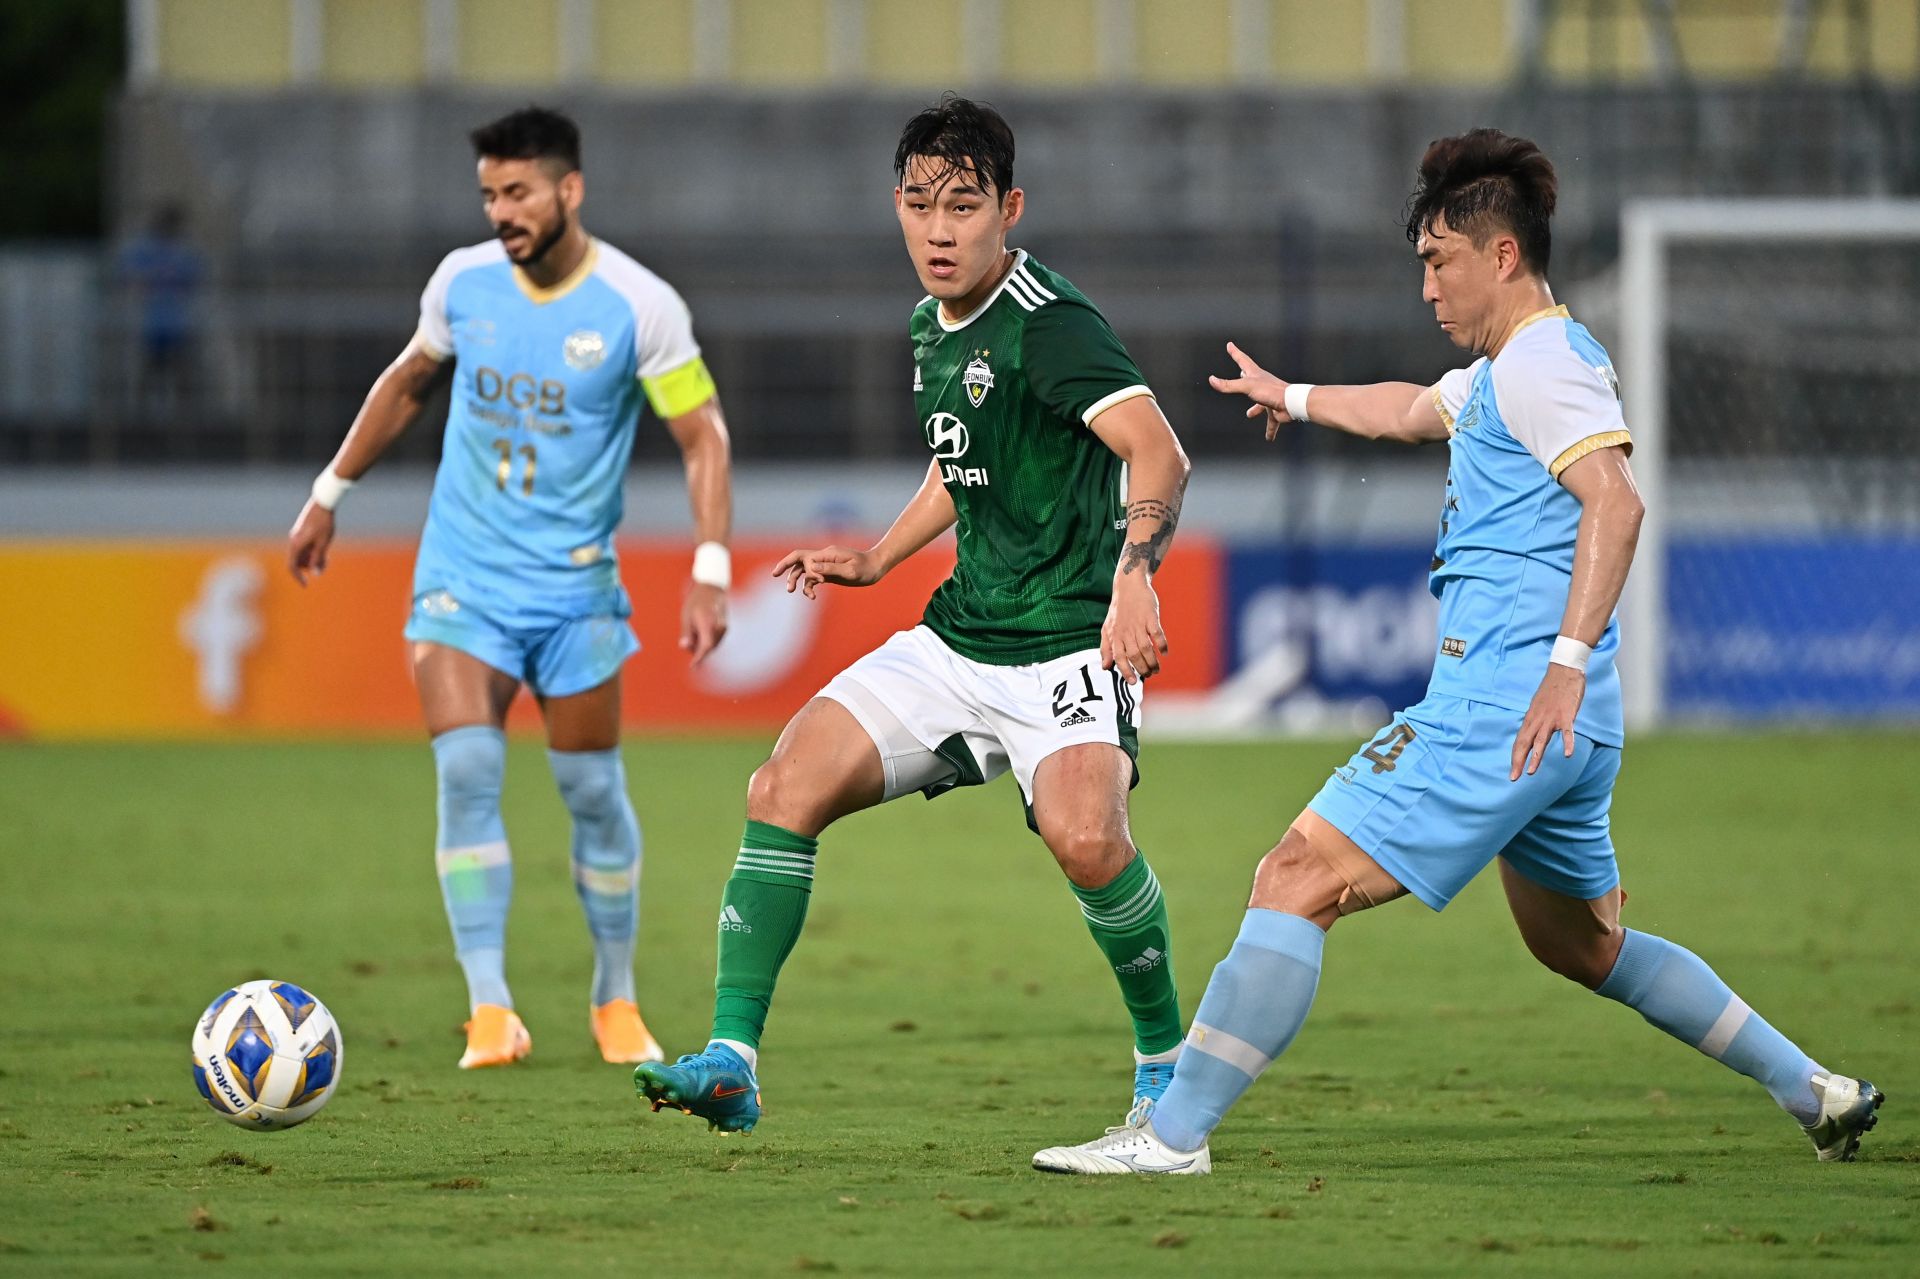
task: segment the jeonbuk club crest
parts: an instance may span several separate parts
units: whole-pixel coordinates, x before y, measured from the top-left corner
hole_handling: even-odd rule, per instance
[[[577,371],[589,371],[602,363],[606,354],[605,338],[597,331],[581,330],[566,336],[563,345],[563,354],[566,364]]]
[[[993,374],[983,355],[976,357],[968,364],[963,372],[962,381],[969,401],[975,409],[981,406],[988,392],[994,385]]]

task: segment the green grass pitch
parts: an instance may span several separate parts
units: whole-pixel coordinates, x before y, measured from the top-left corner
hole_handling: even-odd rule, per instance
[[[432,761],[423,744],[6,747],[0,763],[0,1272],[504,1273],[893,1274],[1916,1274],[1920,1261],[1920,955],[1913,918],[1920,882],[1920,735],[1878,732],[1823,736],[1683,736],[1633,744],[1614,814],[1634,924],[1696,948],[1758,1009],[1834,1068],[1872,1077],[1891,1098],[1857,1165],[1823,1165],[1761,1090],[1531,963],[1486,876],[1442,917],[1404,901],[1335,928],[1318,1003],[1299,1040],[1215,1137],[1213,1178],[1066,1179],[1028,1170],[1034,1148],[1097,1135],[1128,1103],[1128,1038],[1117,994],[1046,851],[1024,829],[1011,783],[851,818],[824,839],[810,927],[786,972],[762,1064],[767,1114],[757,1135],[722,1139],[686,1116],[647,1113],[623,1069],[599,1063],[585,1025],[588,949],[567,874],[565,818],[536,742],[513,746],[506,803],[518,877],[509,966],[536,1052],[513,1070],[458,1073],[463,997],[432,873]],[[1148,745],[1135,829],[1169,893],[1186,1016],[1235,931],[1252,865],[1350,744]],[[646,741],[629,746],[629,774],[646,833],[640,991],[649,1022],[674,1053],[704,1042],[717,896],[737,846],[744,781],[766,743]],[[201,1007],[228,984],[267,974],[307,984],[345,1028],[344,1084],[325,1113],[287,1134],[244,1133],[215,1119],[189,1083],[187,1037]]]

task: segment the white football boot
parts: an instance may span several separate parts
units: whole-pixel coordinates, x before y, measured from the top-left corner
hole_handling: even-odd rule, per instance
[[[1206,1144],[1194,1151],[1183,1152],[1174,1150],[1159,1139],[1149,1124],[1109,1128],[1103,1137],[1078,1146],[1049,1148],[1036,1152],[1032,1166],[1042,1171],[1082,1174],[1168,1174],[1205,1175],[1211,1172],[1210,1154]]]
[[[1819,1161],[1853,1161],[1862,1136],[1877,1124],[1877,1110],[1885,1099],[1884,1094],[1869,1082],[1832,1074],[1815,1074],[1811,1082],[1815,1094],[1820,1100],[1820,1113],[1816,1123],[1802,1128],[1813,1142]]]

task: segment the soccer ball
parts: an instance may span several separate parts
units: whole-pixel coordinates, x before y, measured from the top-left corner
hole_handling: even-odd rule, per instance
[[[341,1033],[330,1013],[314,996],[292,983],[255,979],[223,993],[212,1002],[196,1024],[192,1038],[192,1076],[200,1094],[220,1117],[246,1129],[271,1130],[294,1126],[313,1116],[327,1103],[339,1081],[342,1059]]]

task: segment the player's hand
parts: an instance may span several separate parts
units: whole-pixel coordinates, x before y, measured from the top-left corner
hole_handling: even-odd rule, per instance
[[[837,546],[815,549],[798,549],[790,552],[773,567],[772,576],[786,578],[788,594],[798,589],[809,599],[816,598],[816,588],[823,583],[862,588],[880,580],[885,571],[878,557],[871,551],[861,551]]]
[[[692,583],[683,606],[679,647],[691,655],[692,664],[699,665],[719,644],[728,631],[728,603],[725,591],[715,586]]]
[[[329,548],[335,533],[335,514],[310,498],[304,506],[289,533],[288,566],[291,574],[303,587],[306,583],[306,573],[322,574],[326,566]]]
[[[1568,666],[1550,663],[1545,676],[1533,699],[1517,735],[1512,755],[1510,781],[1518,781],[1523,771],[1530,776],[1536,772],[1546,750],[1550,748],[1557,734],[1564,740],[1564,756],[1571,758],[1575,751],[1574,722],[1584,697],[1586,678],[1584,673]]]
[[[1279,428],[1292,420],[1285,409],[1284,398],[1288,383],[1265,371],[1234,343],[1228,342],[1226,350],[1239,368],[1239,376],[1232,378],[1209,376],[1209,384],[1221,393],[1245,395],[1253,401],[1245,413],[1248,418],[1266,418],[1265,438],[1270,441],[1276,438]]]
[[[1169,652],[1169,644],[1161,622],[1157,595],[1144,572],[1116,575],[1108,613],[1101,631],[1101,664],[1103,669],[1116,670],[1132,685],[1159,672],[1161,655]]]

